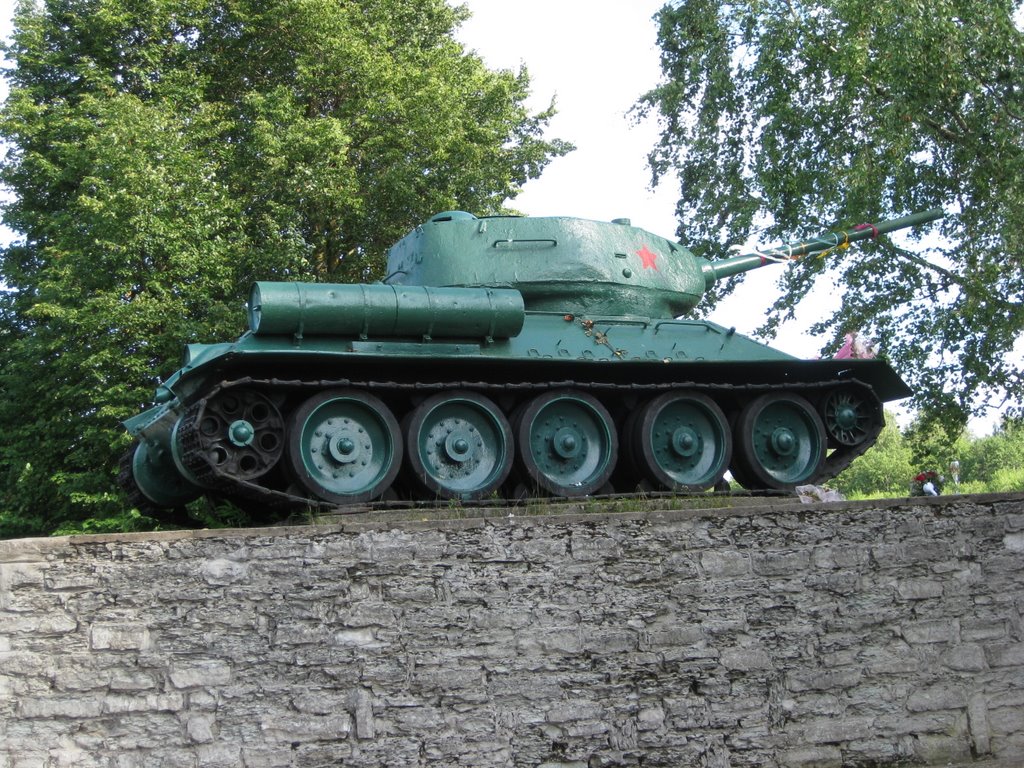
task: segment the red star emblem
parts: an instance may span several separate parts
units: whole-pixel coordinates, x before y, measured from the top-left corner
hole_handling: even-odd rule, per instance
[[[657,254],[649,250],[645,243],[640,250],[635,253],[640,256],[642,263],[643,269],[653,269],[659,271],[656,262]]]

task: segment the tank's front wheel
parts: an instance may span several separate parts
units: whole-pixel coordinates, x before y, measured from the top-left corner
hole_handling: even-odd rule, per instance
[[[740,414],[735,431],[736,456],[734,474],[747,488],[789,490],[800,484],[813,482],[820,473],[825,457],[827,443],[825,429],[821,419],[809,402],[802,397],[786,393],[768,393],[750,402]]]
[[[369,394],[352,390],[336,390],[321,393],[310,398],[293,413],[289,422],[287,454],[290,472],[297,483],[310,494],[320,499],[341,504],[373,500],[381,496],[392,484],[402,462],[402,443],[398,424],[388,407],[379,399]]]
[[[698,393],[678,391],[662,394],[644,405],[631,421],[628,430],[629,452],[641,475],[658,489],[682,491],[699,491],[712,487],[721,480],[729,464],[732,452],[732,441],[727,419],[719,406],[707,396]]]
[[[610,414],[597,399],[585,393],[573,390],[558,390],[544,393],[532,399],[516,414],[515,427],[519,462],[528,480],[543,490],[556,496],[581,496],[595,493],[607,483],[615,466],[618,455],[617,435]]]
[[[488,398],[468,390],[448,393],[441,393],[427,399],[413,410],[403,425],[406,437],[407,461],[414,479],[428,494],[447,499],[482,499],[499,487],[508,475],[512,465],[513,449],[512,430],[501,410]]]

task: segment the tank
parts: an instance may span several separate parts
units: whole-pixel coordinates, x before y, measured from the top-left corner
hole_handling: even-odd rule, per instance
[[[203,494],[270,511],[335,508],[384,498],[475,500],[541,494],[562,497],[637,491],[699,492],[718,486],[727,472],[747,489],[785,491],[830,479],[871,446],[884,424],[882,404],[912,394],[897,373],[882,359],[798,359],[715,323],[687,317],[713,283],[745,271],[829,250],[939,218],[942,211],[936,210],[713,262],[697,257],[679,244],[631,225],[627,218],[606,222],[564,217],[480,217],[457,211],[438,214],[389,249],[386,279],[379,284],[256,283],[250,291],[247,332],[230,343],[188,345],[183,366],[156,390],[155,405],[123,423],[134,439],[119,476],[133,503],[152,514],[167,514]]]

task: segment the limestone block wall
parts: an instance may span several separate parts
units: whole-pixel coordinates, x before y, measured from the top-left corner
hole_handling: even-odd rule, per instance
[[[176,766],[701,766],[705,768],[937,765],[980,758],[1024,760],[1024,497],[954,497],[941,500],[749,508],[719,511],[536,517],[0,541],[0,768]]]

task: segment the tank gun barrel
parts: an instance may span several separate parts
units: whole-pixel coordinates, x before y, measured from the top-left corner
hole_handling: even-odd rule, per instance
[[[720,279],[762,267],[768,264],[800,259],[805,256],[820,254],[836,248],[845,248],[851,243],[866,239],[873,239],[887,233],[924,224],[942,218],[945,214],[940,207],[873,224],[862,224],[847,230],[829,232],[807,240],[756,251],[704,264],[702,270],[708,288]]]

